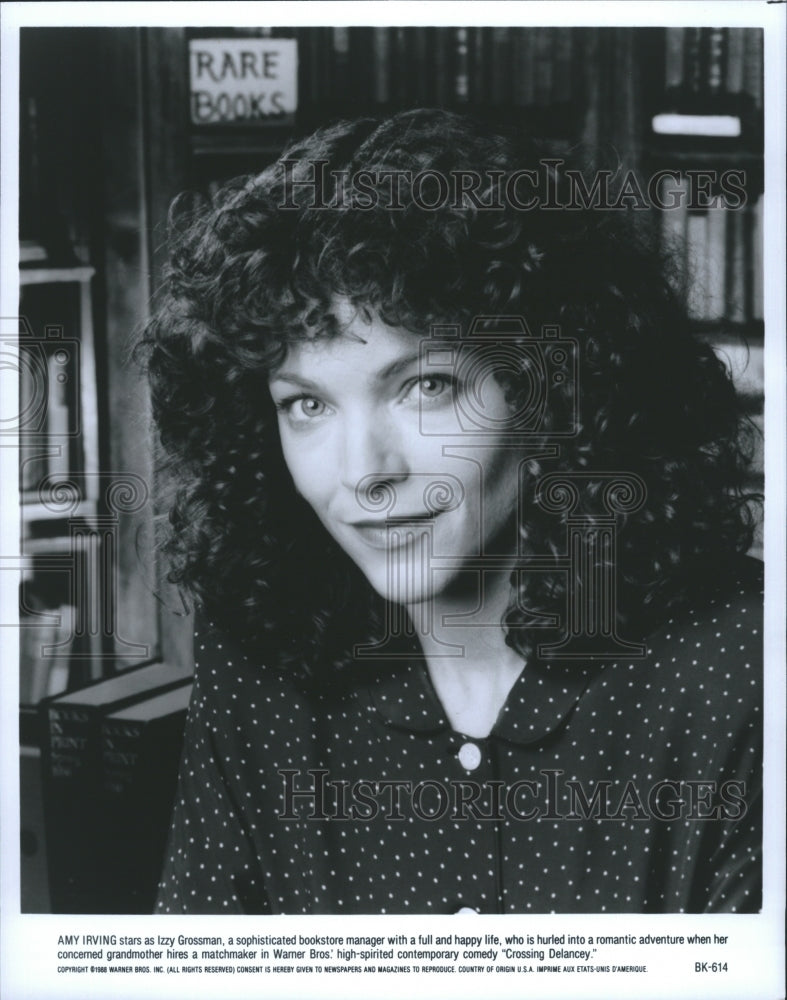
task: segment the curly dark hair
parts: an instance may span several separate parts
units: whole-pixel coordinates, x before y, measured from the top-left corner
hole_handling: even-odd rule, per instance
[[[165,294],[143,340],[155,419],[177,484],[166,545],[173,581],[187,589],[218,625],[252,639],[275,642],[278,662],[304,676],[326,675],[326,666],[350,666],[352,644],[379,633],[384,604],[295,492],[281,453],[276,415],[266,387],[267,375],[298,340],[336,335],[334,304],[338,295],[387,323],[425,336],[434,322],[466,325],[477,315],[523,315],[532,331],[551,323],[579,342],[578,433],[561,443],[558,458],[527,465],[533,494],[521,508],[522,555],[564,554],[566,522],[537,503],[538,478],[549,472],[589,472],[588,505],[606,473],[624,470],[640,477],[647,489],[645,504],[619,524],[617,559],[620,622],[643,625],[691,594],[699,580],[716,576],[752,543],[753,518],[745,488],[748,460],[742,437],[745,418],[725,366],[691,331],[683,309],[664,276],[663,264],[618,212],[583,209],[556,211],[541,203],[530,210],[495,197],[502,179],[528,168],[544,174],[540,148],[516,133],[500,134],[473,120],[444,111],[417,110],[382,120],[342,122],[298,142],[259,175],[237,179],[220,190],[211,203],[177,200],[171,213],[172,247]],[[507,642],[526,656],[546,634],[532,624],[563,613],[568,585],[565,570],[512,575],[512,600],[504,621]],[[543,432],[563,421],[572,404],[567,392],[552,394]],[[481,177],[477,188],[444,198],[440,177]],[[545,175],[558,190],[562,180],[553,163]]]

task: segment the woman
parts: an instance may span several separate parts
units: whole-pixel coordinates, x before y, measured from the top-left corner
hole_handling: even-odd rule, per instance
[[[160,912],[534,912],[758,910],[760,904],[759,695],[761,660],[757,566],[741,557],[752,543],[739,405],[724,366],[688,333],[685,317],[654,261],[612,211],[554,210],[568,179],[528,143],[442,111],[419,111],[327,128],[296,145],[263,174],[228,185],[211,208],[177,213],[167,296],[146,337],[155,416],[179,484],[168,545],[175,581],[190,590],[199,609],[196,674],[171,840],[159,898]]]

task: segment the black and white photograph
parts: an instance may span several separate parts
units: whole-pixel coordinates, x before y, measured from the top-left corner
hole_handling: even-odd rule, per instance
[[[643,996],[776,998],[784,990],[784,8],[773,4],[488,4],[231,4],[223,15],[206,4],[129,4],[121,21],[111,5],[6,4],[3,28],[3,552],[3,992],[5,997],[308,996]]]

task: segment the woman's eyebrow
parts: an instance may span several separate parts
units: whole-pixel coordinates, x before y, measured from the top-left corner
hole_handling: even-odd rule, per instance
[[[318,384],[309,379],[294,373],[284,372],[276,372],[271,375],[269,380],[271,384],[276,382],[281,381],[293,384],[305,389],[316,391],[320,388]]]
[[[395,360],[387,365],[375,374],[375,381],[382,382],[400,373],[419,360],[421,356],[421,352],[419,351]]]
[[[420,350],[394,360],[385,366],[373,375],[373,381],[380,383],[384,382],[419,361],[421,355]],[[270,383],[281,381],[293,384],[305,389],[316,391],[322,388],[318,383],[301,375],[284,370],[272,373],[270,377]]]

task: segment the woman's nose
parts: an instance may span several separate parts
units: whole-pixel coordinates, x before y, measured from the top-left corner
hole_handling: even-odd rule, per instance
[[[350,490],[368,489],[368,485],[377,482],[397,482],[407,477],[409,468],[405,447],[400,435],[390,423],[378,415],[365,415],[349,420],[345,429],[342,477],[343,484]]]

